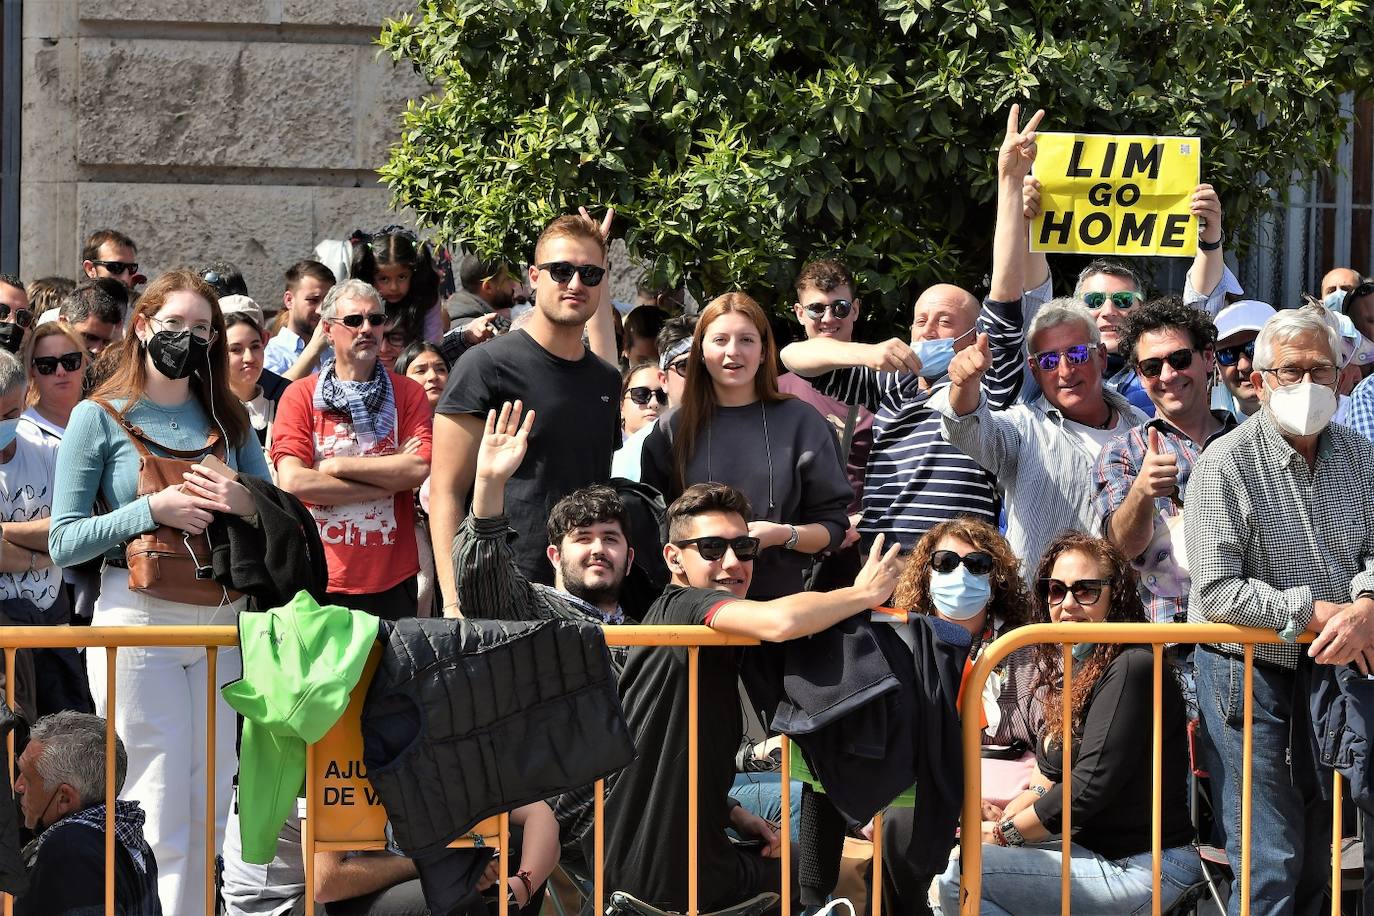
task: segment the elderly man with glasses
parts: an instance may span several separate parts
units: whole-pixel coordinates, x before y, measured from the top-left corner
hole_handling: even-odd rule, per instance
[[[1239,876],[1242,845],[1249,843],[1251,912],[1309,912],[1321,903],[1329,876],[1330,805],[1313,786],[1293,777],[1312,756],[1294,723],[1306,718],[1308,691],[1296,689],[1296,678],[1329,676],[1351,664],[1363,675],[1374,671],[1374,476],[1374,445],[1357,433],[1331,421],[1337,409],[1340,341],[1319,305],[1280,311],[1265,324],[1256,341],[1252,382],[1264,407],[1254,416],[1204,451],[1194,467],[1183,517],[1191,564],[1190,621],[1235,624],[1275,631],[1283,642],[1254,648],[1251,753],[1244,743],[1245,697],[1243,647],[1233,644],[1201,645],[1194,658],[1201,712],[1203,764],[1212,776],[1212,792],[1225,829],[1228,859]],[[1252,770],[1250,837],[1243,837],[1241,820],[1243,764],[1248,756]],[[1317,635],[1309,650],[1295,642],[1306,631]],[[1229,913],[1240,911],[1239,895],[1232,896]]]

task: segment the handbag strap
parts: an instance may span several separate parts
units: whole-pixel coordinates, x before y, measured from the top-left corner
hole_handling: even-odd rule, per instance
[[[147,458],[155,457],[148,448],[149,444],[154,446],[171,457],[184,460],[194,460],[220,450],[220,434],[218,429],[211,429],[208,434],[206,445],[202,448],[185,450],[168,447],[147,436],[140,427],[133,424],[119,411],[103,399],[91,398],[91,400],[107,412],[127,433],[140,456]]]

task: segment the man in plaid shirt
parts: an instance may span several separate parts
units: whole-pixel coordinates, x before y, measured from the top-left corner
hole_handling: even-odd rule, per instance
[[[1252,379],[1264,408],[1203,452],[1194,466],[1184,514],[1191,567],[1190,620],[1274,629],[1284,642],[1256,647],[1253,675],[1251,873],[1251,912],[1288,913],[1320,902],[1329,876],[1330,805],[1295,784],[1289,763],[1295,672],[1304,648],[1295,642],[1304,631],[1318,634],[1307,653],[1319,664],[1354,665],[1365,675],[1374,670],[1374,462],[1374,443],[1334,422],[1340,347],[1319,306],[1281,311],[1267,322],[1257,338]],[[1240,871],[1244,704],[1242,648],[1236,644],[1201,645],[1195,655],[1196,684],[1201,710],[1203,764],[1211,773],[1213,796],[1227,834],[1227,851],[1233,870]],[[1228,912],[1239,912],[1239,895],[1234,895]]]
[[[1172,297],[1153,301],[1131,312],[1121,329],[1120,353],[1128,359],[1155,408],[1155,417],[1109,442],[1096,461],[1096,506],[1105,536],[1130,558],[1141,574],[1142,595],[1155,622],[1182,621],[1186,616],[1188,576],[1179,569],[1171,549],[1171,529],[1181,535],[1181,526],[1168,520],[1181,517],[1184,494],[1195,460],[1207,445],[1236,426],[1235,418],[1225,411],[1209,410],[1209,378],[1215,365],[1215,326],[1207,314]]]

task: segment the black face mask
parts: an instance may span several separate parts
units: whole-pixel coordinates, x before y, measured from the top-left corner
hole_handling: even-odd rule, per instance
[[[155,366],[167,379],[177,380],[186,378],[206,364],[209,347],[209,343],[198,338],[187,328],[179,332],[161,331],[154,333],[146,345]]]
[[[25,329],[18,324],[10,323],[0,324],[0,347],[12,353],[19,353],[25,334]]]

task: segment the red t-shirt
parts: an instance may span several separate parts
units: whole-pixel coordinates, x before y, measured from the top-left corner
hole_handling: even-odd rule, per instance
[[[413,491],[407,489],[382,500],[333,506],[307,505],[317,522],[327,561],[329,591],[347,594],[373,594],[387,590],[418,572]],[[325,458],[395,455],[400,444],[417,437],[421,443],[419,454],[428,462],[431,456],[432,414],[422,387],[414,381],[391,372],[390,379],[396,404],[397,426],[387,438],[364,452],[354,433],[350,416],[327,411],[318,413],[312,403],[319,375],[311,375],[292,383],[283,393],[276,409],[270,458],[274,465],[288,455],[315,469]]]

